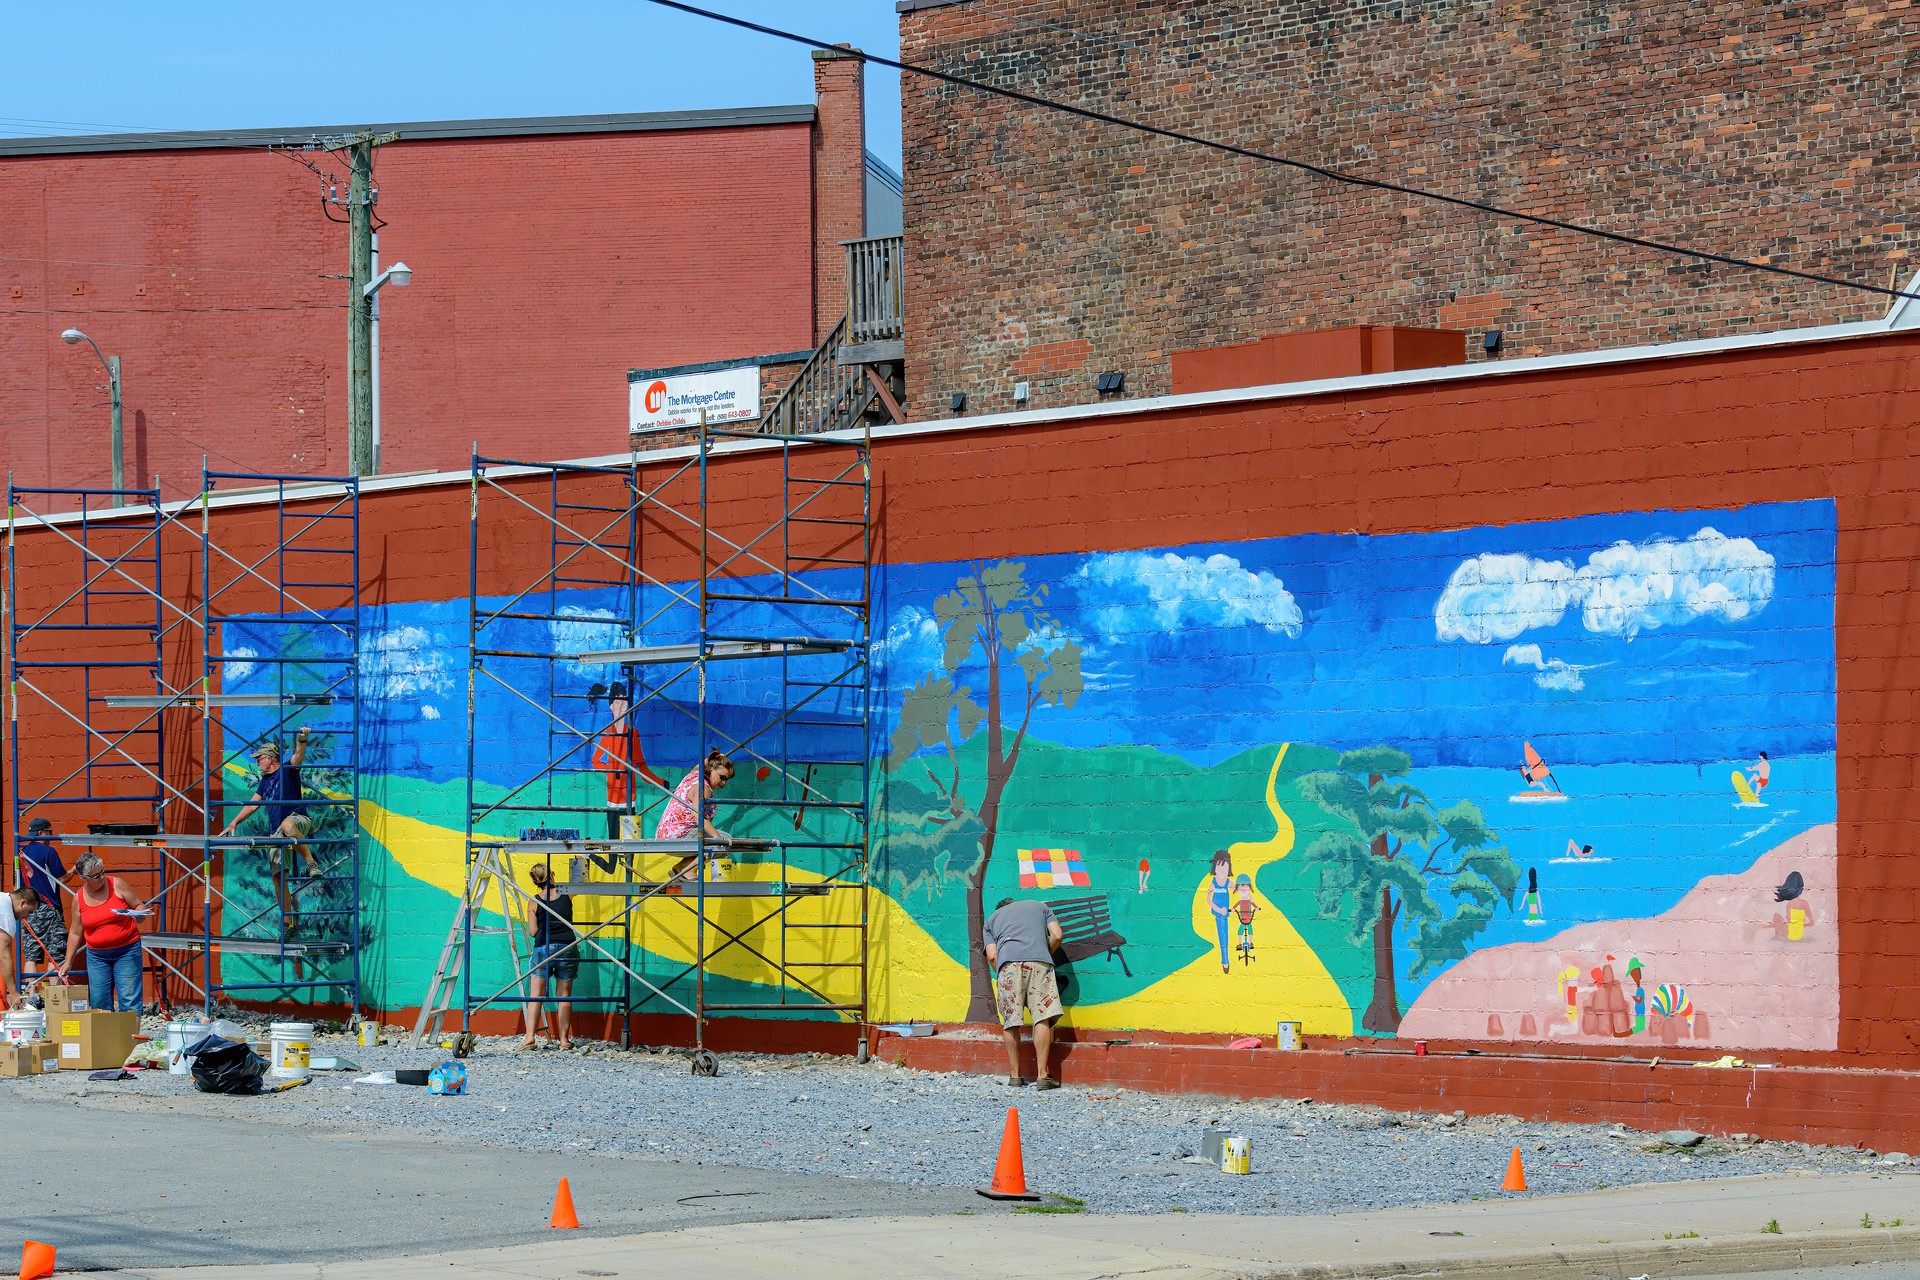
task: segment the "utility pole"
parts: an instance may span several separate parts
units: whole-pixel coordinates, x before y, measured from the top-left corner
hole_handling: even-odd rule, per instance
[[[351,475],[369,475],[373,466],[372,426],[371,305],[366,289],[372,277],[372,168],[375,140],[371,134],[362,134],[350,141],[349,221],[350,225],[349,337],[349,462]]]

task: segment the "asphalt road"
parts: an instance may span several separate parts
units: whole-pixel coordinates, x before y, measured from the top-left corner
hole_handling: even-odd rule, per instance
[[[637,1158],[539,1153],[185,1114],[126,1112],[24,1093],[0,1087],[0,1242],[32,1237],[57,1245],[63,1270],[326,1261],[527,1243],[553,1237],[548,1223],[558,1179],[566,1176],[585,1232],[610,1235],[737,1222],[991,1209],[970,1192],[717,1166],[680,1165]]]

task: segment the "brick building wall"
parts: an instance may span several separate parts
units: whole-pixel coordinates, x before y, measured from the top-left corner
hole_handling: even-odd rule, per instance
[[[857,63],[832,62],[820,106],[706,113],[614,130],[542,129],[540,121],[474,136],[421,137],[434,126],[408,128],[376,153],[381,265],[408,263],[413,283],[381,294],[382,467],[388,473],[462,466],[476,442],[491,455],[559,459],[625,449],[628,370],[805,350],[814,346],[817,299],[844,305],[844,262],[836,240],[857,236],[862,194],[840,180],[863,166]],[[0,146],[0,462],[22,485],[107,486],[110,475],[106,376],[90,349],[62,345],[60,330],[77,325],[123,361],[126,474],[131,487],[159,484],[169,499],[195,491],[203,455],[217,469],[323,475],[346,471],[347,232],[323,211],[312,172],[261,147],[110,150],[98,139]],[[294,153],[339,173],[345,167],[324,152]]]
[[[1910,190],[1920,164],[1909,144],[1920,115],[1920,11],[1910,6],[1627,0],[1515,10],[1483,0],[1417,0],[1338,6],[1076,0],[905,0],[899,6],[904,60],[1334,168],[1594,226],[1884,286],[1914,273]],[[966,391],[975,410],[1012,408],[1012,383],[1030,381],[1034,407],[1092,401],[1098,371],[1126,370],[1130,394],[1167,391],[1169,352],[1296,329],[1369,322],[1505,331],[1508,355],[1621,346],[1880,316],[1888,298],[1706,265],[1320,178],[1036,109],[910,75],[903,77],[909,341],[914,361],[913,417],[943,416],[952,393]]]
[[[1044,557],[1319,534],[1399,535],[1637,512],[1722,510],[1767,503],[1831,501],[1837,538],[1833,571],[1837,819],[1837,1037],[1833,1051],[1766,1055],[1792,1065],[1920,1069],[1920,867],[1909,854],[1920,828],[1913,784],[1920,748],[1911,713],[1920,663],[1920,636],[1911,625],[1920,552],[1920,464],[1909,445],[1920,387],[1920,337],[1910,332],[1607,365],[1358,387],[1321,394],[1173,405],[1153,411],[912,434],[875,442],[876,548],[888,572],[941,561]],[[463,599],[467,585],[466,485],[446,482],[374,490],[364,499],[364,597],[388,607]],[[452,907],[394,864],[377,858],[367,883],[381,909],[379,971],[387,1007],[418,997]],[[779,455],[750,453],[718,463],[716,526],[760,530],[778,515]],[[515,591],[547,564],[546,532],[535,516],[510,513],[480,545],[483,592]],[[17,535],[22,601],[43,610],[63,596],[77,569],[72,544],[28,527]],[[21,731],[38,749],[22,755],[31,788],[50,784],[72,769],[79,736],[73,726],[23,693]],[[934,993],[896,938],[880,934],[872,990],[883,1014],[925,1018]],[[213,511],[216,538],[250,560],[271,550],[271,508],[237,505]],[[1504,1092],[1560,1116],[1585,1105],[1584,1096],[1542,1094],[1549,1069],[1508,1062]],[[694,571],[692,543],[667,539],[648,570],[672,581]],[[169,542],[168,581],[197,583],[190,540]],[[189,784],[197,724],[182,714],[176,784]],[[186,628],[176,628],[168,666],[178,684],[192,670]],[[263,592],[243,584],[227,606],[235,612],[272,607]],[[683,465],[672,458],[648,469],[650,489]],[[1249,1031],[1271,1026],[1270,1009],[1248,1008]],[[1403,1105],[1436,1105],[1410,1080]],[[62,823],[128,814],[64,811]],[[508,482],[536,501],[543,481]],[[892,597],[874,633],[892,631]],[[1214,696],[1256,698],[1253,684]],[[1081,780],[1061,778],[1057,790],[1068,797]],[[1687,1081],[1657,1085],[1685,1098]],[[396,760],[419,746],[395,740]],[[1910,1138],[1911,1111],[1894,1124]]]

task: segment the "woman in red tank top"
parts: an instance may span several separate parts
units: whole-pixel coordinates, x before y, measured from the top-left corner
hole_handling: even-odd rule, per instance
[[[74,869],[83,886],[71,899],[67,954],[58,974],[63,981],[73,966],[76,951],[86,946],[90,1008],[144,1013],[142,974],[144,956],[135,912],[144,912],[145,903],[138,903],[124,880],[107,874],[103,860],[90,852],[78,858]]]

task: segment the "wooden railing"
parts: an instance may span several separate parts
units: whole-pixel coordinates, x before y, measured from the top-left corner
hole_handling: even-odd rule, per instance
[[[800,435],[834,430],[856,424],[871,405],[875,395],[861,365],[841,365],[837,359],[846,340],[848,321],[843,317],[758,422],[758,431],[786,435]]]
[[[844,242],[847,253],[848,329],[845,341],[852,344],[901,339],[904,335],[903,290],[904,242],[902,236],[888,236]]]

